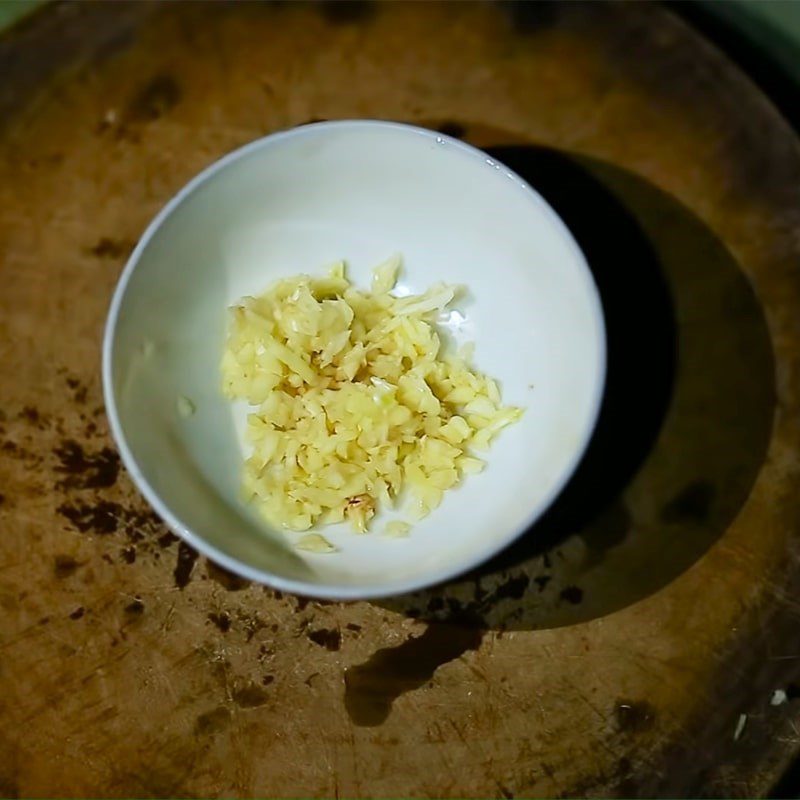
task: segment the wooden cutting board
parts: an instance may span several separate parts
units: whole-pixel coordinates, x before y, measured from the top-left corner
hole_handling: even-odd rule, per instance
[[[649,4],[272,3],[262,4],[68,4],[47,6],[0,38],[0,796],[419,796],[452,797],[698,795],[751,796],[766,793],[798,751],[800,522],[800,150],[794,133],[744,75],[663,7]],[[546,520],[493,564],[449,586],[380,603],[329,604],[287,596],[229,575],[178,542],[141,500],[121,466],[104,417],[99,372],[101,334],[110,296],[129,251],[151,217],[189,178],[225,152],[270,132],[319,118],[384,117],[430,125],[490,149],[532,181],[565,217],[590,258],[609,318],[609,386],[600,426],[581,471]]]

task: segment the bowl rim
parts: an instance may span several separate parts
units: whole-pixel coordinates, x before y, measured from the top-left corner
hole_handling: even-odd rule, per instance
[[[341,119],[304,124],[272,133],[254,140],[226,154],[203,169],[189,181],[165,204],[148,225],[128,258],[113,293],[104,330],[102,349],[102,377],[104,401],[111,432],[125,467],[138,490],[171,530],[200,553],[226,569],[247,579],[282,591],[313,598],[345,601],[383,598],[418,591],[450,581],[478,567],[505,549],[532,527],[553,504],[574,474],[584,456],[596,428],[605,391],[607,372],[607,332],[600,293],[586,257],[566,224],[540,193],[514,171],[479,148],[438,131],[411,124],[373,119]],[[486,546],[434,573],[411,580],[392,581],[380,586],[364,587],[332,583],[314,583],[288,578],[259,569],[228,555],[209,543],[178,517],[150,484],[132,453],[119,417],[113,384],[113,348],[119,314],[131,277],[144,251],[167,218],[197,189],[227,167],[238,161],[290,138],[300,137],[326,130],[341,130],[355,128],[391,129],[397,132],[425,137],[439,144],[445,143],[473,159],[477,158],[498,169],[529,194],[550,225],[571,251],[587,282],[597,334],[596,338],[598,378],[594,387],[591,410],[585,430],[568,463],[544,497],[531,512],[522,526],[508,531],[504,536],[487,539]]]

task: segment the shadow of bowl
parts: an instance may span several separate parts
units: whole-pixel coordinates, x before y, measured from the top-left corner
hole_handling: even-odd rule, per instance
[[[532,629],[568,625],[607,615],[656,592],[694,564],[725,531],[747,498],[766,454],[775,404],[774,365],[769,333],[758,300],[736,261],[714,234],[684,206],[645,180],[611,164],[550,149],[515,144],[484,148],[526,178],[562,216],[587,256],[603,300],[608,336],[608,373],[606,394],[595,434],[576,474],[546,515],[516,543],[480,569],[446,585],[380,602],[383,606],[416,618],[500,629]]]

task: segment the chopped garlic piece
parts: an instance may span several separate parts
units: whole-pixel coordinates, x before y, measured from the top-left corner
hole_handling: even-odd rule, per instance
[[[331,553],[337,550],[326,538],[319,534],[315,533],[304,534],[296,544],[296,549],[314,553]]]
[[[221,367],[225,396],[251,404],[245,435],[253,451],[245,462],[243,483],[246,495],[272,524],[302,532],[316,525],[347,521],[357,532],[366,532],[376,512],[394,505],[405,487],[413,501],[409,514],[418,520],[439,506],[446,491],[459,485],[465,475],[480,472],[485,463],[471,454],[474,449],[486,449],[502,428],[518,419],[522,409],[501,406],[498,384],[471,368],[462,354],[442,354],[435,321],[455,297],[455,288],[439,284],[420,295],[392,296],[401,262],[397,255],[376,268],[370,293],[349,284],[342,261],[334,265],[326,277],[301,276],[276,282],[263,296],[245,298],[230,310],[228,337]],[[388,523],[386,532],[407,533],[407,523]],[[300,542],[318,542],[306,535]]]
[[[402,521],[391,521],[385,527],[385,534],[390,537],[395,538],[403,538],[408,536],[411,528],[410,524]]]
[[[401,263],[401,259],[399,255],[394,255],[374,269],[372,283],[372,292],[377,294],[390,292],[395,286]]]

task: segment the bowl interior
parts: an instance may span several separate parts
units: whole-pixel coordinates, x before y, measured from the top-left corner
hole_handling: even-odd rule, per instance
[[[475,149],[419,129],[382,123],[344,122],[308,126],[256,142],[224,159],[186,187],[153,223],[133,255],[117,291],[107,332],[104,372],[109,413],[126,465],[151,503],[182,536],[230,569],[290,590],[332,598],[389,594],[437,582],[481,562],[519,534],[546,508],[574,468],[594,425],[604,374],[604,332],[597,292],[579,249],[550,207],[515,176]],[[476,366],[500,382],[504,403],[525,406],[523,419],[501,433],[486,456],[489,467],[446,494],[442,506],[413,528],[408,539],[391,539],[380,534],[388,515],[375,517],[372,534],[358,536],[342,525],[324,529],[339,552],[325,555],[301,553],[292,544],[298,535],[270,529],[239,497],[245,407],[233,407],[220,393],[220,371],[227,307],[244,295],[262,292],[273,280],[302,272],[321,273],[331,262],[344,257],[351,280],[368,287],[372,267],[396,251],[404,256],[399,291],[419,292],[438,281],[467,285],[468,294],[445,324],[453,342],[474,341]],[[197,410],[187,418],[177,413],[179,396],[189,397]]]

